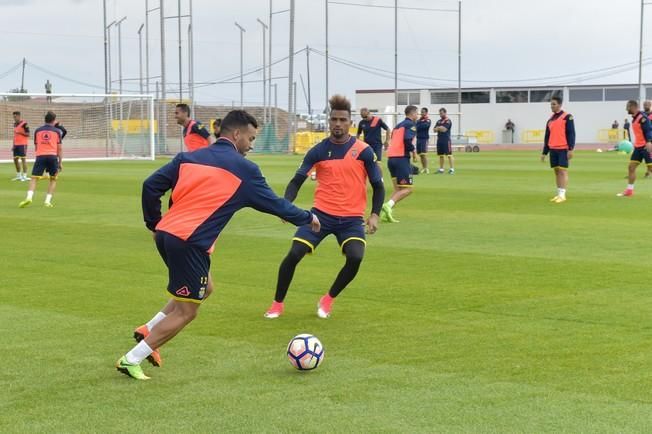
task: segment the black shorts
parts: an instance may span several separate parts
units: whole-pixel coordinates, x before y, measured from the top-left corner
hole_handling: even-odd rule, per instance
[[[377,160],[378,161],[382,161],[383,145],[384,144],[379,143],[377,144],[369,144],[376,156]]]
[[[569,167],[568,150],[562,150],[550,149],[550,168],[561,168],[566,169]]]
[[[445,156],[452,155],[452,144],[450,141],[440,142],[438,140],[437,145],[437,155],[441,156]]]
[[[313,232],[310,225],[300,226],[296,232],[293,240],[303,243],[309,246],[313,252],[321,242],[329,235],[334,234],[342,250],[346,243],[353,240],[357,240],[366,244],[364,221],[362,217],[337,217],[323,212],[313,207],[312,212],[319,218],[321,225],[321,231],[318,233]]]
[[[59,161],[57,156],[53,155],[46,155],[42,156],[37,156],[34,163],[32,171],[32,177],[43,177],[45,170],[49,173],[50,178],[56,178],[59,170]]]
[[[641,162],[645,161],[646,165],[652,165],[652,157],[645,147],[635,147],[631,155],[630,161],[635,162],[641,163]]]
[[[412,167],[409,158],[405,157],[390,157],[388,160],[388,168],[390,172],[392,178],[396,179],[396,182],[399,187],[413,187],[413,180]]]
[[[14,159],[19,158],[25,158],[26,156],[26,151],[27,145],[14,145],[12,148],[13,157]]]
[[[424,138],[417,138],[416,144],[417,154],[421,155],[423,154],[427,154],[428,150],[428,140],[430,139]]]
[[[177,300],[198,303],[203,301],[208,283],[210,264],[210,255],[201,249],[165,232],[157,231],[155,237],[157,249],[168,269],[169,279],[167,290],[173,298]]]

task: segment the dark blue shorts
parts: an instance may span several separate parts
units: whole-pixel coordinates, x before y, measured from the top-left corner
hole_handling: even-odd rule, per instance
[[[349,241],[356,240],[360,241],[366,244],[364,221],[362,217],[338,217],[327,214],[313,207],[312,212],[319,218],[321,225],[321,230],[318,234],[312,231],[310,225],[301,226],[297,230],[293,239],[295,241],[301,242],[309,246],[313,252],[322,241],[328,236],[334,234],[341,248]]]
[[[37,156],[34,163],[32,171],[32,177],[43,177],[45,170],[49,173],[50,178],[56,178],[59,170],[59,161],[57,156],[51,155],[47,155],[43,156]]]
[[[440,142],[438,140],[437,145],[437,155],[441,156],[445,156],[452,155],[452,144],[450,141]]]
[[[12,147],[13,157],[16,158],[25,158],[26,156],[26,151],[27,145],[15,145]]]
[[[645,147],[635,147],[631,155],[630,161],[642,163],[644,160],[647,165],[652,165],[652,157]]]
[[[569,167],[568,152],[567,150],[560,150],[550,149],[550,168],[562,168],[566,169]]]
[[[208,283],[210,264],[210,257],[208,253],[166,232],[157,231],[155,237],[157,249],[168,269],[169,279],[167,290],[173,298],[177,300],[198,303],[203,301]]]
[[[377,160],[378,161],[382,161],[383,146],[385,145],[381,144],[369,144],[376,156]]]
[[[388,160],[388,168],[390,172],[392,178],[396,180],[397,185],[400,187],[411,187],[413,183],[412,166],[411,166],[409,158],[405,157],[390,157]]]
[[[416,145],[417,150],[417,154],[421,155],[422,154],[426,154],[428,151],[428,139],[426,138],[417,138]]]

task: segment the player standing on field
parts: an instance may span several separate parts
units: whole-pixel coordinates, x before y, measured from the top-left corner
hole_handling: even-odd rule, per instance
[[[393,183],[394,191],[389,201],[383,205],[381,213],[382,221],[395,223],[400,222],[394,218],[392,212],[395,205],[412,193],[413,182],[412,167],[410,161],[410,156],[415,163],[416,161],[416,156],[414,144],[413,144],[416,133],[416,129],[415,122],[418,117],[418,107],[410,105],[405,108],[406,119],[396,125],[393,129],[387,154],[388,156],[388,167]]]
[[[648,168],[652,166],[652,123],[646,114],[640,111],[638,102],[634,100],[627,101],[626,110],[632,117],[632,125],[634,150],[631,155],[628,170],[628,185],[624,192],[617,194],[622,197],[628,197],[634,195],[634,184],[636,180],[636,168],[644,161]]]
[[[11,180],[16,181],[26,181],[31,179],[27,177],[27,171],[26,152],[30,134],[29,127],[26,121],[21,119],[21,113],[18,111],[14,111],[13,113],[14,123],[14,135],[12,151],[16,172],[16,177]]]
[[[364,142],[368,144],[376,155],[376,159],[382,172],[381,162],[382,160],[383,145],[387,146],[389,137],[390,129],[380,117],[371,115],[368,109],[366,108],[361,108],[360,113],[362,119],[359,123],[356,138],[359,139],[362,133]],[[381,129],[386,131],[386,139],[384,143],[381,137],[382,133]]]
[[[57,123],[55,113],[48,111],[45,116],[45,124],[34,131],[34,140],[36,155],[36,159],[32,171],[32,176],[27,194],[26,199],[19,203],[19,207],[24,208],[31,204],[38,180],[44,177],[44,172],[47,171],[49,175],[49,183],[44,205],[46,207],[53,207],[51,200],[56,187],[58,174],[62,171],[62,140],[67,133],[61,124]]]
[[[186,104],[182,103],[176,105],[175,112],[175,119],[179,125],[183,126],[183,132],[184,142],[188,151],[193,151],[210,145],[211,144],[215,143],[215,138],[212,137],[207,129],[200,122],[190,118],[190,107]]]
[[[310,212],[299,209],[286,200],[277,197],[267,184],[258,167],[243,157],[251,150],[256,136],[257,120],[243,110],[233,110],[223,119],[222,136],[214,145],[191,152],[180,153],[170,162],[151,175],[143,184],[142,201],[144,219],[147,227],[153,233],[157,248],[168,269],[169,283],[167,289],[172,299],[166,307],[167,313],[160,312],[148,323],[146,336],[130,351],[118,360],[115,369],[138,380],[150,379],[144,373],[140,364],[156,350],[175,336],[196,317],[200,305],[212,289],[209,284],[210,255],[221,232],[237,210],[248,207],[277,216],[296,225],[310,225],[310,229],[317,232],[321,229],[318,218]],[[171,205],[167,213],[161,216],[161,197],[171,189]]]
[[[454,159],[452,155],[452,144],[451,139],[452,121],[448,117],[446,108],[440,108],[439,111],[440,119],[437,120],[434,130],[437,134],[437,154],[439,157],[439,168],[437,174],[444,174],[444,158],[447,157],[449,164],[449,174],[455,174],[454,163]]]
[[[365,252],[365,222],[363,218],[367,204],[367,178],[373,189],[371,213],[366,222],[368,233],[373,235],[377,230],[380,210],[384,199],[384,188],[382,178],[373,149],[367,144],[349,135],[351,124],[351,103],[344,97],[336,94],[329,101],[331,111],[329,120],[330,136],[309,150],[296,174],[287,187],[284,197],[293,202],[314,165],[318,174],[318,185],[315,191],[313,213],[317,215],[322,225],[320,234],[312,232],[308,226],[301,226],[294,236],[290,250],[280,265],[274,302],[265,314],[266,318],[278,318],[284,311],[284,300],[299,262],[308,254],[312,254],[322,240],[332,233],[336,237],[346,261],[328,292],[319,299],[317,313],[320,318],[326,318],[330,316],[334,300],[356,276]]]
[[[555,95],[551,100],[551,109],[553,113],[547,122],[541,161],[545,161],[546,156],[550,153],[550,167],[554,169],[556,179],[557,193],[550,201],[554,203],[562,203],[566,201],[566,191],[568,183],[568,174],[569,162],[573,156],[573,151],[575,144],[575,132],[574,119],[572,115],[562,110],[562,99]]]
[[[429,174],[428,161],[427,157],[429,136],[431,121],[428,116],[428,108],[424,107],[421,110],[421,117],[417,120],[416,125],[417,155],[419,155],[422,166],[420,173],[425,174]]]

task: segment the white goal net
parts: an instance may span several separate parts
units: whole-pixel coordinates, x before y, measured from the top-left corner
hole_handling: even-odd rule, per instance
[[[157,124],[154,118],[154,98],[150,95],[45,94],[15,93],[0,93],[0,161],[11,161],[14,132],[14,112],[20,112],[21,119],[27,122],[30,133],[27,151],[28,158],[34,158],[33,132],[44,123],[45,114],[49,111],[56,113],[56,120],[67,129],[67,134],[63,141],[63,152],[65,160],[76,159],[96,160],[109,159],[154,159]]]

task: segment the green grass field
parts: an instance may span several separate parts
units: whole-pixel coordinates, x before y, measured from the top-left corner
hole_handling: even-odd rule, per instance
[[[131,330],[151,317],[165,302],[166,271],[142,222],[139,193],[142,180],[163,162],[68,162],[51,210],[42,207],[45,185],[41,184],[32,208],[17,209],[27,185],[8,181],[14,174],[12,165],[0,165],[0,229],[2,236],[0,252],[0,432],[573,432],[649,432],[652,422],[652,347],[649,225],[652,207],[652,181],[639,181],[635,198],[614,197],[625,185],[625,156],[579,152],[573,162],[568,202],[557,206],[547,201],[554,194],[553,176],[535,152],[459,154],[457,176],[417,176],[415,194],[395,209],[401,224],[385,225],[369,241],[367,255],[357,279],[339,298],[330,321],[315,316],[316,299],[327,290],[343,260],[332,238],[300,265],[282,318],[271,322],[262,316],[273,296],[278,265],[287,251],[294,228],[273,217],[246,210],[238,214],[223,233],[212,261],[217,293],[203,305],[198,318],[163,350],[164,368],[144,368],[153,381],[139,383],[117,373],[112,364],[132,346]],[[303,374],[292,369],[283,354],[290,337],[303,331],[317,335],[326,346],[326,362],[316,371]],[[274,189],[280,194],[300,160],[294,157],[254,156]],[[307,182],[297,203],[309,206],[314,183]]]

